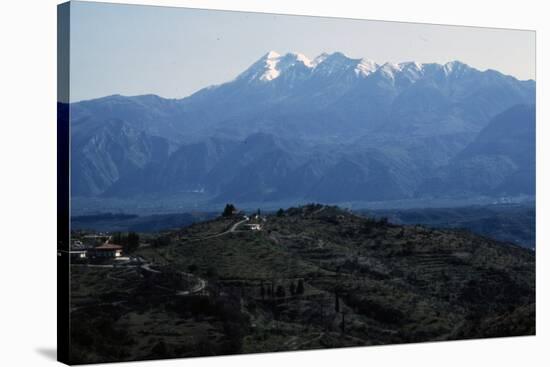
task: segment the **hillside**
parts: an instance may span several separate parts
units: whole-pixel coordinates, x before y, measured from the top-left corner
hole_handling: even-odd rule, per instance
[[[519,246],[535,249],[536,241],[536,209],[534,203],[510,204],[466,206],[454,208],[434,208],[390,210],[365,210],[359,211],[369,216],[382,217],[387,217],[391,223],[410,225],[419,224],[433,228],[466,229],[474,233],[500,241],[513,243]]]
[[[93,294],[111,303],[94,311],[89,309],[73,313],[74,317],[86,315],[87,321],[76,330],[75,351],[82,342],[81,332],[93,339],[96,317],[115,317],[110,339],[103,338],[101,342],[117,348],[118,359],[130,354],[134,358],[173,357],[290,350],[521,335],[533,335],[535,331],[535,254],[531,251],[478,236],[465,231],[430,229],[419,226],[401,226],[352,214],[334,207],[309,205],[246,221],[245,217],[222,218],[200,223],[163,235],[161,240],[149,237],[149,245],[140,247],[135,254],[152,263],[158,274],[123,271],[112,280],[93,272],[105,272],[105,268],[79,268],[73,275],[75,308],[86,299],[87,287],[95,287]],[[185,272],[187,281],[203,282],[208,286],[199,294],[180,297],[168,273]],[[144,336],[151,342],[135,347],[131,342],[144,322],[159,325]],[[113,350],[97,345],[97,356],[80,356],[102,362],[114,359]],[[91,279],[98,276],[103,279],[100,291]],[[261,230],[248,230],[246,224],[259,223]]]

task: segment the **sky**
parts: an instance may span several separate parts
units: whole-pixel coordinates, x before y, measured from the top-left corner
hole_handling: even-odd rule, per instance
[[[190,9],[182,8],[83,2],[71,2],[70,68],[71,72],[70,98],[72,102],[115,94],[130,95],[153,94],[168,98],[183,98],[204,87],[230,81],[270,50],[283,54],[287,52],[299,52],[312,59],[322,53],[339,51],[353,58],[365,57],[378,63],[414,61],[421,63],[435,62],[440,63],[459,60],[481,70],[494,69],[522,80],[535,78],[535,32],[529,31],[377,21]]]

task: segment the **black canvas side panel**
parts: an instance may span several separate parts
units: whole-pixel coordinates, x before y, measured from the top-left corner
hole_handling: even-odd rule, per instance
[[[57,11],[58,16],[57,31],[57,83],[58,87],[57,98],[57,357],[59,361],[68,364],[70,363],[70,324],[69,320],[70,294],[70,179],[70,142],[69,85],[70,25],[70,3],[59,4]]]

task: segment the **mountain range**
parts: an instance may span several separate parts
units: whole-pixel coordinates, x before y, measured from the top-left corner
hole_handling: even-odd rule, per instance
[[[146,198],[184,197],[189,203],[208,202],[270,203],[300,201],[316,201],[328,203],[384,201],[418,198],[454,198],[484,196],[493,197],[535,195],[535,85],[534,80],[522,81],[494,70],[481,71],[455,60],[445,64],[408,62],[378,64],[370,60],[350,58],[341,53],[323,54],[311,60],[301,54],[269,52],[228,83],[205,88],[183,99],[168,99],[153,95],[127,97],[116,95],[71,104],[71,148],[72,196],[100,200],[121,199],[138,202]]]

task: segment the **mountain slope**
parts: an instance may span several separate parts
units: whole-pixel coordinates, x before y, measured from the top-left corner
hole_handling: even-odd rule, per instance
[[[463,150],[446,166],[441,169],[435,177],[428,180],[422,189],[426,193],[436,193],[448,195],[464,194],[473,192],[493,196],[531,195],[535,194],[536,151],[535,146],[535,106],[519,105],[511,108],[492,119],[488,126],[482,130],[475,140]]]
[[[83,123],[86,129],[72,128],[71,141],[71,191],[73,196],[94,196],[102,193],[120,179],[132,174],[153,162],[157,163],[167,158],[169,154],[169,144],[165,139],[147,134],[133,127],[129,123],[115,119],[110,119],[99,124]]]
[[[221,200],[244,198],[253,201],[312,199],[322,201],[384,200],[410,198],[420,194],[433,194],[421,188],[435,188],[438,184],[419,185],[427,176],[444,183],[444,166],[455,160],[465,180],[487,169],[489,183],[467,187],[472,193],[498,195],[507,192],[528,192],[526,180],[534,163],[518,162],[506,154],[480,155],[461,160],[455,156],[484,131],[492,117],[516,105],[534,103],[535,82],[521,81],[492,70],[480,71],[457,61],[444,64],[388,63],[380,65],[366,59],[352,59],[340,53],[323,54],[312,60],[300,54],[290,53],[283,56],[270,51],[231,81],[203,89],[179,101],[150,95],[131,97],[113,96],[71,104],[73,168],[73,196],[136,199],[142,195],[166,196],[199,191],[207,198]],[[503,179],[499,173],[512,171],[516,173]],[[244,142],[257,140],[259,144],[247,146]]]

